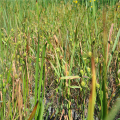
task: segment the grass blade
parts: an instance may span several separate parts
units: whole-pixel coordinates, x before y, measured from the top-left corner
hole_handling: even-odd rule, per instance
[[[107,70],[108,70],[113,56],[114,52],[118,42],[120,35],[120,28],[119,31],[118,31],[116,39],[113,47],[112,52],[110,56],[109,62],[108,63]]]
[[[37,108],[38,104],[38,100],[30,116],[28,120],[32,120],[35,115]]]
[[[92,56],[91,60],[92,66],[92,86],[90,95],[89,99],[88,112],[88,120],[93,120],[94,110],[95,101],[96,95],[96,77],[95,66],[94,59]]]
[[[65,79],[77,79],[82,77],[76,76],[66,76],[64,77],[60,77],[60,80]]]
[[[113,120],[118,112],[119,112],[120,108],[120,98],[117,98],[116,102],[112,108],[113,109],[109,112],[108,116],[104,119],[107,120]]]

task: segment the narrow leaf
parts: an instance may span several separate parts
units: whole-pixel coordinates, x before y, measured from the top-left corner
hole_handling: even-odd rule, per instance
[[[28,120],[32,120],[35,115],[38,104],[38,100],[30,116]]]
[[[64,77],[60,77],[60,80],[65,79],[77,79],[82,77],[76,76],[66,76]]]
[[[90,95],[89,100],[88,113],[88,118],[86,119],[90,120],[93,120],[94,110],[95,101],[96,95],[96,85],[95,87],[96,83],[96,79],[95,66],[94,59],[92,56],[91,60],[92,64],[92,84],[91,88],[92,86]]]

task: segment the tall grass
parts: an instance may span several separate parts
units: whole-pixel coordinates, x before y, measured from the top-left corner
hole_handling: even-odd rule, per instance
[[[119,75],[118,72],[120,68],[119,60],[120,48],[120,23],[120,18],[119,14],[120,10],[120,3],[116,0],[90,0],[73,1],[71,0],[35,0],[37,1],[29,0],[18,0],[10,1],[6,0],[6,2],[2,1],[0,3],[0,12],[1,16],[0,21],[0,119],[28,119],[30,120],[34,118],[41,120],[51,118],[58,119],[62,119],[62,118],[71,120],[75,117],[79,119],[86,119],[90,120],[95,119],[116,119],[120,116],[116,116],[119,109]],[[73,116],[74,111],[76,115]],[[115,107],[116,104],[118,107]]]

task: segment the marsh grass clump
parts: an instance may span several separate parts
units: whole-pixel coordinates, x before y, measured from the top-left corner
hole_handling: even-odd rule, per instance
[[[0,15],[1,13],[0,22],[0,119],[21,119],[30,120],[34,118],[42,120],[50,118],[59,119],[86,119],[90,120],[95,119],[115,119],[120,118],[119,113],[117,116],[117,111],[119,111],[119,99],[120,77],[120,29],[120,3],[116,0],[110,0],[106,2],[101,0],[81,1],[77,1],[65,0],[61,1],[57,0],[43,0],[39,1],[27,0],[9,1],[11,0],[5,2],[1,1],[0,4]],[[117,118],[115,118],[116,114]]]

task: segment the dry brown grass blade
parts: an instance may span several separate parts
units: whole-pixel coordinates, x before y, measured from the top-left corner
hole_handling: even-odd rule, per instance
[[[18,95],[19,93],[18,100],[18,104],[19,112],[20,120],[22,120],[22,111],[23,101],[22,97],[21,92],[20,79],[18,82],[19,85],[18,88],[19,86],[18,91]]]
[[[54,37],[56,45],[58,44],[58,40],[55,34]]]
[[[37,108],[39,102],[37,100],[37,102],[30,116],[28,120],[32,120],[35,115]]]
[[[116,91],[116,89],[113,90],[115,91],[113,91],[108,103],[107,106],[109,108],[111,100],[112,100],[113,96],[113,95]]]
[[[59,43],[58,39],[56,35],[53,36],[55,41],[56,46],[60,48],[63,54],[64,51],[62,47],[61,46],[60,41]]]
[[[13,78],[12,83],[13,83],[12,87],[13,85],[12,94],[12,99],[13,109],[14,107],[14,99],[15,93],[14,95],[15,90],[14,83],[15,80],[14,77],[16,74],[15,61],[14,59],[13,62],[13,68],[12,66],[13,72]],[[14,113],[14,108],[13,111]]]
[[[68,120],[68,116],[66,114],[64,117],[65,120]]]
[[[61,120],[64,113],[65,113],[63,108],[62,113],[60,119]]]
[[[2,91],[0,91],[0,99],[1,97],[0,101],[2,101],[3,101],[3,97],[2,99],[3,94],[2,96]],[[2,103],[1,105],[0,103],[0,108],[3,104],[3,102]]]
[[[109,62],[108,61],[108,57],[110,45],[111,38],[113,29],[114,24],[112,23],[109,34],[109,38],[108,43],[109,41],[107,49],[107,58],[106,62]],[[107,64],[108,63],[106,63],[106,64]]]
[[[18,72],[20,75],[19,70],[17,72],[16,68],[16,64],[14,59],[12,63],[14,63],[12,65],[13,77],[12,78],[13,82],[12,82],[13,84],[12,97],[13,111],[14,113],[14,109],[17,109],[18,109],[19,113],[19,119],[22,120],[22,112],[23,100],[22,95],[21,91],[22,93],[21,86],[21,81],[19,77],[18,76]],[[15,105],[15,99],[16,97],[16,101],[18,105],[17,107],[16,105],[16,108],[15,107],[14,103]]]

